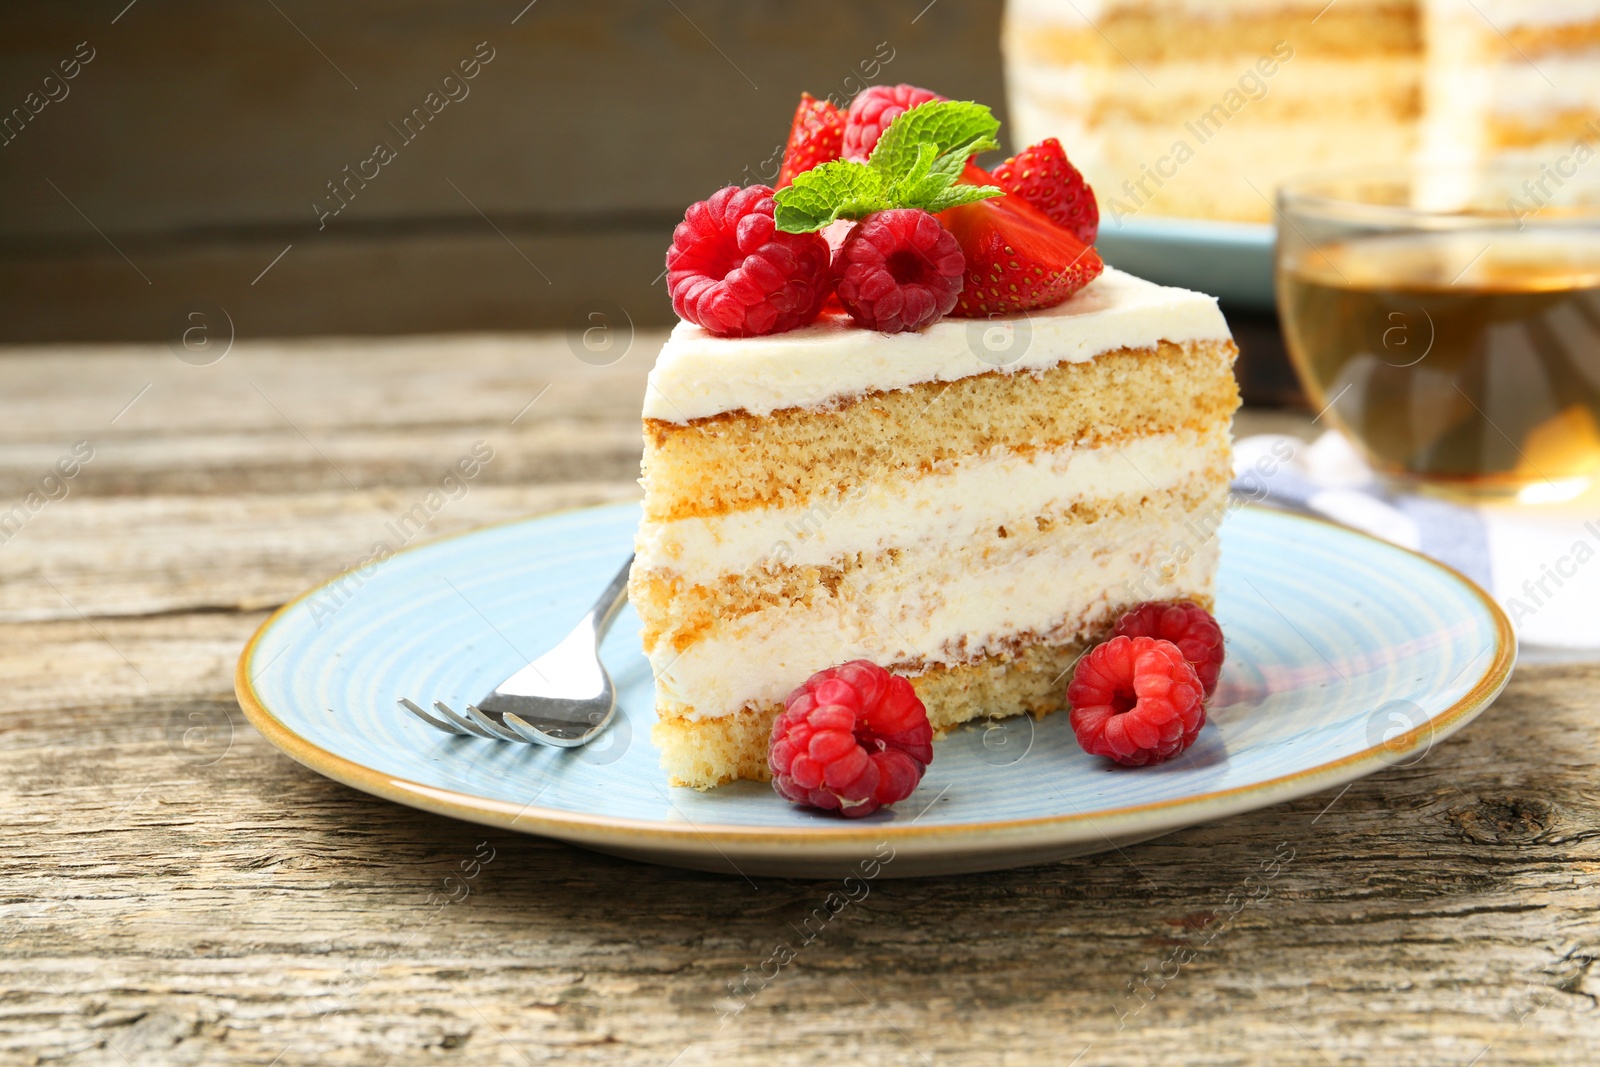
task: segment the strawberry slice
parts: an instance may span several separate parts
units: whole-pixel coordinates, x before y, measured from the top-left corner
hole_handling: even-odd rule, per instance
[[[961,246],[967,265],[961,294],[951,316],[977,318],[1011,314],[1058,305],[1096,278],[1105,267],[1096,250],[1018,195],[1010,194],[946,210],[937,216]],[[969,162],[960,181],[971,184],[998,184],[988,172]]]
[[[842,154],[846,115],[827,100],[817,100],[808,93],[802,93],[792,124],[776,189],[789,186],[797,174],[807,171],[823,163],[838,159]]]
[[[1083,243],[1092,245],[1097,235],[1099,218],[1098,205],[1094,194],[1079,171],[1070,163],[1058,138],[1048,138],[1005,161],[993,170],[995,185],[1033,205],[1055,222],[1074,233]]]

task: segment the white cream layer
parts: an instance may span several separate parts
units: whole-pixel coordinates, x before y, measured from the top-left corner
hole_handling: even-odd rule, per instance
[[[988,566],[953,551],[934,567],[914,567],[855,578],[838,598],[822,598],[810,608],[782,604],[739,618],[679,654],[663,642],[651,653],[658,703],[692,707],[695,719],[718,718],[747,707],[777,704],[819,666],[863,658],[879,663],[959,664],[1002,650],[1007,639],[1025,633],[1064,643],[1109,620],[1113,613],[1133,601],[1211,595],[1218,548],[1215,526],[1227,511],[1223,489],[1193,513],[1173,508],[1123,519],[1108,519],[1051,542],[1051,549]]]
[[[1417,146],[1414,124],[1391,121],[1280,120],[1271,115],[1242,113],[1203,145],[1181,126],[1167,127],[1127,122],[1090,128],[1064,110],[1039,108],[1031,98],[1015,94],[1011,101],[1012,126],[1021,140],[1029,144],[1053,135],[1074,146],[1073,160],[1099,196],[1102,233],[1114,233],[1127,218],[1174,214],[1265,221],[1272,219],[1271,191],[1282,182],[1311,170],[1344,165],[1351,159],[1409,159]],[[1190,155],[1185,156],[1175,146],[1182,139]]]
[[[1270,78],[1261,79],[1249,65],[1236,59],[1190,58],[1161,62],[1142,72],[1121,61],[1056,63],[1040,59],[1011,60],[1006,67],[1008,89],[1013,98],[1026,95],[1041,109],[1059,111],[1087,125],[1157,125],[1179,136],[1188,132],[1186,124],[1209,120],[1208,135],[1224,119],[1291,114],[1307,121],[1348,120],[1371,114],[1379,119],[1402,112],[1411,101],[1421,82],[1421,68],[1414,59],[1375,56],[1358,59],[1295,58]],[[1226,114],[1212,113],[1217,106],[1238,108]]]
[[[1547,27],[1577,24],[1600,19],[1600,0],[1424,0],[1423,6],[1433,18],[1450,17],[1459,18],[1494,32],[1501,32],[1519,26]]]
[[[853,396],[994,372],[1039,371],[1063,362],[1084,362],[1107,351],[1203,340],[1224,340],[1232,336],[1214,298],[1186,290],[1162,287],[1108,267],[1104,274],[1060,306],[1001,320],[946,319],[923,331],[885,335],[836,318],[784,333],[745,339],[719,338],[692,324],[680,322],[661,351],[648,382],[643,417],[677,424],[739,409],[761,417],[784,408],[823,406]]]
[[[1231,447],[1227,423],[1205,433],[1185,430],[1137,437],[1119,445],[968,457],[946,468],[916,477],[873,480],[840,498],[813,501],[808,507],[750,509],[716,516],[642,523],[635,543],[640,566],[681,576],[689,583],[706,584],[721,576],[755,570],[767,564],[824,565],[857,553],[876,553],[891,548],[958,546],[995,538],[998,527],[1028,528],[1039,514],[1056,513],[1082,501],[1123,501],[1183,487],[1208,470],[1226,471]]]
[[[1583,52],[1539,57],[1537,69],[1515,54],[1492,63],[1480,58],[1439,66],[1431,77],[1430,88],[1441,96],[1441,110],[1463,111],[1463,104],[1475,105],[1480,112],[1531,118],[1567,110],[1600,110],[1600,48]]]
[[[1056,25],[1086,29],[1112,15],[1148,12],[1169,16],[1214,21],[1253,17],[1270,13],[1303,14],[1309,19],[1321,15],[1329,5],[1323,0],[1008,0],[1006,12],[1009,21],[1039,25]],[[1468,16],[1480,23],[1486,21],[1503,30],[1518,26],[1549,26],[1575,24],[1600,19],[1600,0],[1423,0],[1418,5],[1433,14]],[[1340,0],[1340,9],[1383,9],[1395,6],[1395,0]]]
[[[1308,20],[1319,15],[1327,0],[1007,0],[1006,16],[1009,21],[1038,25],[1057,25],[1077,29],[1087,29],[1111,16],[1127,13],[1152,13],[1165,16],[1208,21],[1221,21],[1257,16],[1270,13],[1301,14]],[[1380,8],[1392,6],[1394,0],[1348,0],[1339,5],[1344,8]]]

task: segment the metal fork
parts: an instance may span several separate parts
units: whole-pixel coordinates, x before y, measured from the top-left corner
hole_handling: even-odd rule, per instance
[[[626,597],[628,576],[634,558],[630,557],[579,623],[559,644],[505,680],[476,704],[468,704],[461,714],[439,700],[433,704],[437,717],[406,698],[399,699],[400,706],[435,728],[458,735],[571,748],[584,745],[604,731],[616,713],[616,690],[598,654],[598,646]]]

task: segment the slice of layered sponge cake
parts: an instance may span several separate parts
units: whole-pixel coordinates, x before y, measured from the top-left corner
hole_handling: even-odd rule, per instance
[[[1232,369],[1237,350],[1214,299],[1109,270],[1064,304],[1010,320],[944,320],[920,333],[878,334],[826,314],[811,326],[762,338],[719,338],[685,322],[676,327],[652,371],[644,409],[643,510],[630,589],[654,673],[658,720],[652,735],[673,783],[705,789],[737,779],[765,779],[770,724],[790,691],[818,669],[863,658],[909,677],[939,732],[968,720],[1059,710],[1076,656],[1107,635],[1121,611],[1143,600],[1190,598],[1210,606],[1231,468],[1231,421],[1239,401]]]

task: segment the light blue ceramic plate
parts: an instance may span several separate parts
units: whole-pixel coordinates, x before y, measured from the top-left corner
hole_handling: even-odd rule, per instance
[[[1275,230],[1271,224],[1230,222],[1177,218],[1129,218],[1118,221],[1105,217],[1095,245],[1107,263],[1151,281],[1206,293],[1222,298],[1225,307],[1271,312],[1275,305],[1273,278]]]
[[[885,876],[965,872],[1050,861],[1085,854],[1323,790],[1394,764],[1414,762],[1490,704],[1509,677],[1515,654],[1513,633],[1499,609],[1469,581],[1418,555],[1320,521],[1247,507],[1225,523],[1218,607],[1229,656],[1202,738],[1182,758],[1153,768],[1120,768],[1078,749],[1064,714],[967,729],[942,740],[919,790],[896,809],[851,822],[794,808],[761,783],[740,783],[704,794],[667,786],[648,732],[653,719],[651,678],[632,611],[625,609],[602,650],[620,692],[619,718],[608,734],[587,749],[566,750],[446,736],[397,709],[397,698],[470,702],[561,636],[630,552],[638,508],[625,505],[561,514],[485,529],[419,547],[313,590],[270,617],[243,652],[236,677],[240,702],[256,728],[291,756],[335,781],[424,810],[553,837],[610,853],[729,874],[831,876],[875,858]]]

